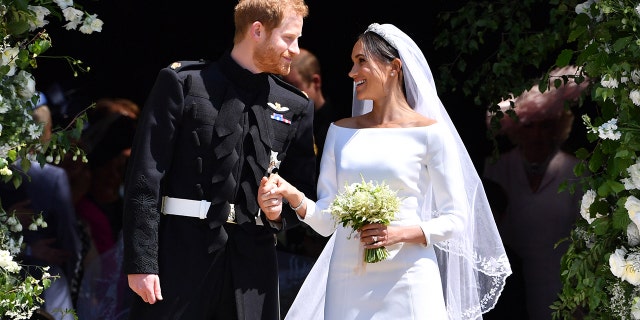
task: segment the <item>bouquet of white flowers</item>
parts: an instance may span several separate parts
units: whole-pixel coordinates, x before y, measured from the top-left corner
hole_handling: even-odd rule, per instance
[[[345,190],[337,196],[330,206],[330,210],[336,221],[340,222],[344,227],[350,226],[354,233],[366,224],[377,223],[388,225],[394,218],[395,214],[399,211],[401,199],[397,197],[397,192],[392,190],[383,182],[379,184],[371,181],[366,182],[363,177],[361,183],[345,184]],[[388,257],[388,252],[384,246],[377,248],[365,250],[364,261],[368,263],[373,263],[381,261]]]

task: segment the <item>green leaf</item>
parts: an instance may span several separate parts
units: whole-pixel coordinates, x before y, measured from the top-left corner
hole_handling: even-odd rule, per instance
[[[575,151],[575,156],[579,159],[584,160],[588,158],[590,154],[590,153],[586,148],[582,147]]]
[[[40,55],[47,51],[51,46],[51,41],[42,39],[38,39],[28,47],[30,52],[31,52],[36,55]]]
[[[623,50],[626,47],[633,41],[633,39],[630,35],[629,37],[624,37],[617,39],[613,45],[613,49],[615,52],[619,52]]]
[[[16,189],[22,184],[22,176],[18,174],[16,175],[14,175],[12,180],[13,184]]]
[[[612,180],[608,180],[607,182],[606,180],[606,184],[610,190],[611,190],[616,194],[620,193],[620,192],[625,190],[625,188],[623,184],[617,181]]]
[[[561,52],[558,56],[555,63],[557,67],[563,67],[568,66],[573,56],[573,50],[567,49],[565,49],[561,51]]]
[[[573,167],[573,174],[577,177],[579,177],[583,175],[584,174],[585,166],[584,162],[580,161]]]
[[[602,163],[603,158],[602,151],[600,147],[596,147],[593,152],[589,161],[588,167],[591,172],[597,172],[602,166],[603,161]]]

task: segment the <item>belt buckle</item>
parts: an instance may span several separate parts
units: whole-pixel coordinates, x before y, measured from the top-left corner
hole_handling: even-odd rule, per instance
[[[226,222],[235,224],[237,223],[236,221],[235,208],[234,204],[230,204],[230,208],[227,220]]]

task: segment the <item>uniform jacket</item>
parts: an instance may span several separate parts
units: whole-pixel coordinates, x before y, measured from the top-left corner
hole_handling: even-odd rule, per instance
[[[256,227],[255,222],[259,207],[256,201],[256,194],[260,179],[268,170],[270,150],[278,151],[281,162],[279,173],[307,194],[315,195],[315,164],[312,133],[313,103],[299,90],[270,74],[254,74],[238,65],[227,52],[218,62],[179,62],[161,70],[144,107],[134,140],[125,186],[124,227],[124,273],[159,273],[159,262],[160,243],[175,242],[178,235],[192,240],[200,250],[205,249],[209,253],[223,246],[227,238],[223,226],[227,218],[229,203],[235,203],[237,221],[249,234],[262,234],[266,230],[271,233],[299,224],[294,212],[284,205],[282,229]],[[208,201],[212,202],[205,220],[160,214],[162,196]]]

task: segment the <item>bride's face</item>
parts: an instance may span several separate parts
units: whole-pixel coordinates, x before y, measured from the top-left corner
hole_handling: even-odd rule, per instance
[[[384,85],[387,81],[391,66],[371,58],[371,55],[365,52],[361,41],[358,39],[353,48],[351,57],[353,64],[348,76],[354,80],[356,96],[359,100],[375,100],[385,95]]]

